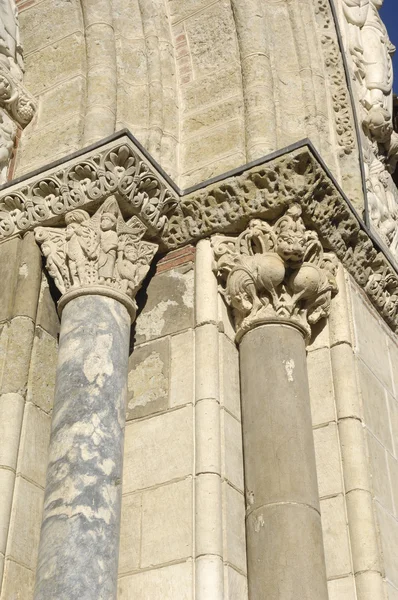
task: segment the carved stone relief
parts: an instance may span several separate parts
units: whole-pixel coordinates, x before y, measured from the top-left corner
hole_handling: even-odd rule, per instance
[[[234,315],[238,339],[246,331],[261,323],[272,322],[287,322],[296,326],[309,338],[311,333],[311,326],[329,314],[331,297],[337,290],[334,276],[337,263],[332,253],[324,253],[316,232],[306,228],[301,217],[302,211],[300,205],[294,203],[273,225],[257,219],[250,221],[248,228],[237,237],[217,236],[213,237],[212,242],[216,263],[216,271],[221,284],[221,290]]]
[[[0,0],[0,7],[0,184],[5,182],[7,178],[7,172],[14,145],[18,127],[25,127],[33,118],[36,108],[35,100],[23,86],[23,64],[22,49],[19,37],[18,13],[14,0]]]
[[[39,227],[35,228],[35,236],[46,259],[46,267],[62,295],[75,291],[79,293],[101,293],[101,288],[107,288],[116,292],[118,299],[120,294],[128,296],[136,309],[134,298],[149,268],[159,245],[142,240],[147,229],[141,220],[135,215],[125,223],[118,204],[114,196],[107,199],[91,218],[86,210],[78,209],[69,212],[65,217],[66,228]]]
[[[398,276],[393,267],[368,236],[337,187],[312,150],[305,145],[234,176],[228,176],[188,194],[182,192],[178,194],[130,138],[123,134],[119,138],[97,149],[58,165],[7,188],[0,195],[0,242],[42,225],[53,227],[64,226],[66,215],[80,208],[91,214],[110,196],[114,196],[127,221],[134,215],[147,227],[145,238],[159,245],[159,251],[166,252],[215,234],[237,235],[247,228],[253,219],[261,219],[272,223],[281,218],[292,204],[300,204],[304,226],[316,232],[323,248],[334,253],[364,290],[391,328],[398,332]]]
[[[34,227],[44,221],[56,221],[68,211],[105,200],[111,194],[117,194],[124,202],[131,213],[139,215],[152,235],[157,235],[165,229],[167,221],[167,214],[176,206],[176,196],[137,151],[127,144],[119,143],[109,149],[93,153],[64,167],[60,167],[40,179],[7,191],[0,199],[0,241],[20,231],[25,231]]]
[[[391,175],[395,170],[398,159],[398,135],[393,129],[393,95],[392,91],[393,73],[391,57],[395,51],[379,13],[384,0],[339,0],[344,18],[346,45],[357,103],[358,116],[360,121],[365,164],[370,221],[384,242],[390,249],[394,256],[398,257],[398,192]]]

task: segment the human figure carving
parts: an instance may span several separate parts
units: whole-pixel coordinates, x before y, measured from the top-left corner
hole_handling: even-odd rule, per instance
[[[89,214],[83,210],[76,210],[66,215],[65,220],[67,226],[65,232],[66,248],[65,246],[66,262],[69,269],[70,277],[72,286],[83,285],[85,281],[86,259],[90,253],[88,240],[90,233],[88,229],[82,225],[90,219]]]
[[[114,280],[114,270],[118,246],[118,235],[116,231],[117,221],[117,216],[114,211],[109,209],[101,215],[100,230],[100,245],[98,269],[99,280],[107,282]]]

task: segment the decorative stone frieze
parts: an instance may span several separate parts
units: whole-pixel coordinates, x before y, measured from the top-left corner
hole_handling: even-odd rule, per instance
[[[332,254],[323,252],[322,246],[316,233],[306,228],[301,217],[302,210],[298,204],[293,204],[273,225],[257,219],[250,221],[248,228],[237,237],[215,236],[212,241],[216,264],[216,271],[221,284],[221,290],[234,315],[238,339],[248,330],[259,324],[281,322],[289,323],[297,327],[309,338],[311,331],[311,326],[329,314],[331,296],[337,291],[335,277],[336,263]]]
[[[93,152],[64,166],[59,166],[46,175],[5,191],[0,197],[0,240],[35,227],[43,222],[57,224],[63,215],[78,208],[97,206],[111,194],[117,196],[127,213],[138,215],[147,228],[150,235],[160,235],[167,225],[167,215],[176,206],[176,195],[140,152],[130,144],[118,142]]]
[[[253,218],[274,220],[281,216],[293,202],[301,205],[303,223],[316,232],[323,247],[332,251],[367,294],[372,302],[393,331],[398,331],[398,276],[396,270],[364,230],[358,217],[354,213],[332,179],[309,148],[305,146],[259,166],[255,166],[241,174],[224,179],[183,197],[170,219],[167,231],[162,235],[161,249],[170,249],[199,238],[222,232],[233,234],[242,231]]]
[[[290,205],[297,202],[302,208],[302,220],[308,228],[316,232],[323,247],[333,252],[363,289],[392,329],[398,332],[398,275],[392,264],[378,248],[366,232],[359,217],[354,212],[308,142],[279,156],[268,159],[237,174],[228,174],[192,192],[178,192],[125,132],[121,132],[118,138],[96,149],[66,160],[0,191],[0,242],[38,226],[63,227],[66,213],[82,208],[91,214],[111,195],[115,197],[126,220],[136,215],[147,228],[144,238],[159,245],[159,252],[166,252],[215,234],[233,235],[242,232],[254,218],[273,222],[282,216]]]
[[[148,270],[159,245],[142,240],[147,229],[140,219],[134,216],[125,223],[116,199],[112,197],[106,200],[92,217],[84,210],[78,209],[68,212],[65,218],[66,228],[39,227],[35,228],[35,235],[45,257],[47,269],[62,295],[59,305],[60,309],[71,299],[77,296],[97,294],[113,297],[125,304],[134,319],[136,309],[135,296]]]
[[[324,57],[326,71],[328,75],[331,88],[331,96],[334,113],[336,134],[341,155],[349,155],[356,149],[355,130],[350,103],[349,93],[346,81],[343,63],[332,17],[329,0],[317,0],[315,7],[318,25],[321,27],[321,40]]]
[[[26,89],[23,84],[23,64],[22,49],[19,37],[18,13],[14,0],[7,0],[0,4],[0,183],[5,183],[7,176],[7,172],[14,145],[18,127],[25,127],[32,119],[36,110],[36,103],[33,97]]]
[[[345,36],[345,42],[356,102],[358,117],[361,127],[361,133],[366,175],[366,182],[370,222],[384,242],[390,249],[394,256],[398,257],[398,192],[391,175],[395,170],[398,159],[398,135],[393,129],[393,92],[392,87],[393,79],[392,56],[395,51],[379,13],[384,0],[339,0]]]

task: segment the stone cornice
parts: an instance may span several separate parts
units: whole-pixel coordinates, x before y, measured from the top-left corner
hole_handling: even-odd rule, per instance
[[[309,141],[305,140],[262,159],[185,191],[179,189],[126,130],[100,144],[5,186],[0,191],[0,241],[42,225],[55,227],[64,224],[64,214],[81,207],[91,214],[111,195],[115,196],[125,219],[137,215],[147,227],[146,238],[158,243],[162,253],[215,234],[239,234],[246,228],[252,219],[262,219],[273,223],[294,203],[300,205],[305,226],[316,232],[324,250],[333,252],[357,282],[366,292],[378,311],[393,330],[398,332],[398,277],[392,258],[365,226]]]
[[[81,153],[49,166],[44,170],[23,178],[11,185],[4,186],[0,193],[0,241],[35,228],[40,225],[53,226],[63,224],[65,215],[74,209],[83,208],[91,213],[111,195],[116,196],[125,217],[138,216],[147,228],[149,237],[159,237],[167,226],[167,214],[176,207],[178,195],[159,168],[144,153],[142,148],[127,135],[120,135],[110,142],[92,147]]]

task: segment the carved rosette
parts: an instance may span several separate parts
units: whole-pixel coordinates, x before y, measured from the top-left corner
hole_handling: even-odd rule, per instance
[[[335,278],[336,263],[334,255],[324,252],[316,232],[306,229],[301,216],[301,207],[297,204],[292,204],[285,214],[272,225],[267,222],[257,219],[252,220],[246,230],[237,237],[213,236],[212,243],[215,259],[215,269],[220,282],[220,289],[227,303],[232,309],[236,327],[238,342],[245,332],[260,324],[280,322],[288,323],[300,329],[308,340],[311,334],[311,326],[329,314],[331,297],[337,290]]]
[[[65,217],[66,228],[39,227],[35,228],[35,236],[46,259],[46,267],[62,295],[59,304],[60,311],[69,300],[81,295],[98,294],[112,297],[123,303],[128,309],[134,321],[137,306],[135,297],[150,267],[151,262],[159,245],[142,240],[147,228],[136,215],[125,222],[120,210],[118,203],[113,196],[106,200],[92,217],[85,210],[77,209],[68,213]]]

